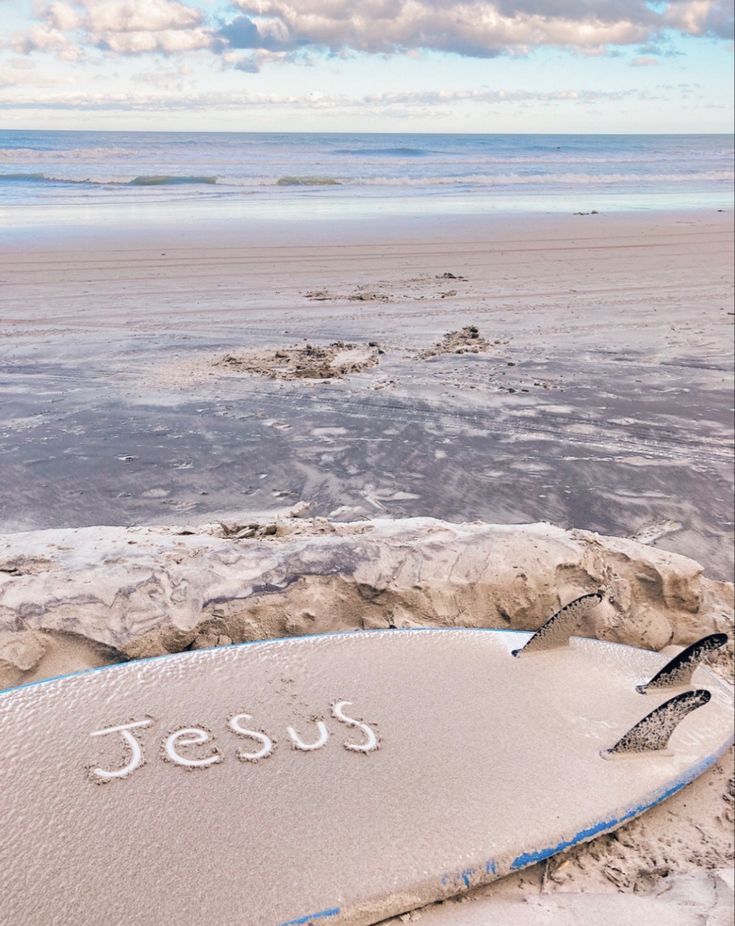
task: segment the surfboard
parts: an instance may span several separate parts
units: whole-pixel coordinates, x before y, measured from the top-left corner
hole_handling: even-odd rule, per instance
[[[31,684],[0,693],[0,831],[3,839],[2,914],[15,926],[58,923],[193,924],[284,926],[303,924],[367,924],[467,890],[610,831],[674,794],[715,762],[732,742],[732,687],[691,655],[678,660],[667,683],[662,654],[568,635],[545,649],[538,634],[470,629],[423,629],[357,632],[259,642],[143,660]]]

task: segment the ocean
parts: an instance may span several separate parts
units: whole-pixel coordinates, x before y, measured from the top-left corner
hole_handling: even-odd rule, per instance
[[[497,135],[175,133],[0,131],[0,222],[7,227],[53,223],[93,224],[99,221],[141,222],[186,216],[290,219],[433,214],[551,212],[732,208],[733,191],[733,140],[727,135]]]

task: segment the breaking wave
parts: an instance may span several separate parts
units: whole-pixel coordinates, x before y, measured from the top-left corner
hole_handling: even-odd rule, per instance
[[[16,182],[83,185],[90,186],[133,186],[140,187],[196,184],[215,185],[219,179],[215,176],[142,175],[131,178],[78,178],[48,175],[43,173],[0,173],[0,182]]]
[[[275,184],[277,186],[333,186],[340,185],[344,182],[332,177],[304,176],[285,176],[278,179]]]
[[[191,184],[200,184],[213,185],[218,182],[218,176],[162,175],[142,175],[134,178],[127,183],[133,186],[157,186]]]
[[[606,185],[629,183],[637,184],[717,182],[732,182],[735,177],[735,172],[723,170],[713,171],[645,174],[633,173],[600,174],[592,173],[555,173],[519,174],[512,173],[500,174],[474,174],[451,176],[417,177],[375,177],[344,181],[364,185],[387,186],[490,186],[537,185],[551,186]]]
[[[409,176],[404,175],[382,176],[323,176],[233,177],[209,175],[151,175],[80,178],[36,172],[0,173],[0,184],[36,184],[85,186],[96,188],[194,186],[246,189],[343,187],[446,188],[503,188],[519,186],[562,187],[597,186],[601,187],[634,184],[639,186],[662,185],[679,185],[705,183],[732,183],[735,173],[731,170],[708,170],[658,173],[589,173],[573,172],[503,173]]]

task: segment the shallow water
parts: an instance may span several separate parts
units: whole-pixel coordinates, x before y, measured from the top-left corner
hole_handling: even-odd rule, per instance
[[[163,223],[219,218],[258,221],[268,219],[309,220],[359,216],[471,214],[490,212],[551,212],[710,208],[728,208],[733,198],[732,140],[726,135],[635,136],[571,135],[440,135],[37,132],[4,131],[0,133],[0,224],[9,227]]]

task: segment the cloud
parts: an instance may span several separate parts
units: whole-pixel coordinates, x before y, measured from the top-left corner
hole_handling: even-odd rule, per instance
[[[659,65],[659,62],[657,58],[650,56],[637,56],[630,61],[630,65],[633,67],[650,67]]]
[[[493,0],[232,0],[225,6],[212,6],[208,13],[184,0],[37,0],[36,21],[11,43],[16,50],[28,53],[39,50],[68,58],[81,57],[95,51],[116,55],[176,55],[204,49],[231,61],[233,67],[254,72],[270,61],[305,59],[314,54],[411,54],[427,50],[487,59],[503,54],[522,55],[542,46],[562,47],[588,54],[601,54],[614,47],[657,44],[669,33],[726,38],[732,35],[733,16],[731,0]]]
[[[28,53],[35,51],[55,51],[63,57],[80,57],[94,49],[123,55],[144,53],[175,54],[212,47],[216,42],[213,29],[208,26],[203,12],[177,0],[56,0],[50,3],[41,4],[38,13],[38,22],[14,40],[13,46],[16,50]]]
[[[372,94],[358,96],[312,92],[304,94],[263,94],[214,92],[204,93],[169,93],[147,88],[118,93],[68,91],[48,94],[44,99],[22,92],[7,96],[0,94],[0,109],[117,110],[137,111],[176,110],[192,111],[281,109],[363,115],[368,113],[398,116],[428,112],[435,112],[465,104],[485,104],[490,106],[559,105],[572,104],[576,106],[635,99],[655,100],[673,94],[678,97],[697,91],[697,85],[660,85],[652,90],[630,89],[609,91],[582,89],[539,91],[484,88],[452,91],[438,90]]]
[[[232,0],[242,13],[220,28],[217,36],[230,47],[287,52],[311,46],[331,52],[349,51],[387,54],[426,49],[476,57],[491,57],[506,53],[522,54],[542,45],[560,46],[589,52],[609,46],[646,43],[671,30],[691,35],[727,37],[732,34],[733,18],[730,0],[664,0],[654,4],[646,0],[359,0]]]
[[[725,39],[733,39],[734,8],[731,0],[718,0],[714,2],[710,0],[676,0],[667,4],[664,17],[669,27],[685,34],[703,36],[710,36]]]
[[[0,90],[9,89],[14,93],[27,87],[34,88],[59,88],[60,81],[58,75],[37,71],[29,62],[28,58],[23,59],[12,59],[0,68]],[[35,94],[38,89],[34,89]]]

